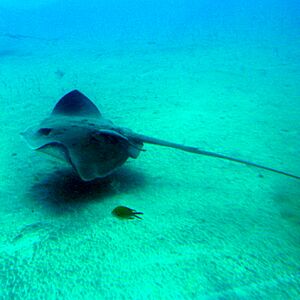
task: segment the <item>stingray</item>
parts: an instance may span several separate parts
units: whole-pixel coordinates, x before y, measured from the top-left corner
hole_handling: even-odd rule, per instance
[[[143,144],[151,144],[173,148],[192,153],[213,157],[251,166],[287,176],[300,180],[300,177],[289,173],[244,160],[212,152],[206,151],[196,147],[187,146],[151,137],[141,134],[133,132],[132,130],[114,125],[110,120],[103,118],[100,112],[93,102],[77,90],[73,90],[61,98],[54,108],[49,117],[45,119],[37,126],[29,128],[22,134],[30,147],[35,150],[45,153],[70,164],[83,181],[89,181],[107,176],[125,163],[130,158],[137,158],[143,149]]]

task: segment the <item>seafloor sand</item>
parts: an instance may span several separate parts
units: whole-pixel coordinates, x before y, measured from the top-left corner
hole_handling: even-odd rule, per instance
[[[142,133],[247,159],[300,175],[299,76],[298,45],[278,45],[277,52],[266,42],[255,46],[251,43],[240,45],[229,42],[225,45],[188,42],[184,44],[139,43],[116,46],[109,51],[96,44],[92,50],[89,44],[76,45],[71,42],[26,40],[9,48],[14,51],[0,57],[1,156],[0,207],[1,224],[0,247],[0,296],[4,299],[252,299],[296,299],[300,292],[299,264],[300,258],[300,182],[290,178],[231,163],[149,145],[137,160],[129,161],[123,169],[103,182],[81,183],[64,166],[58,165],[31,151],[21,139],[18,133],[31,124],[44,118],[63,94],[75,88],[79,89],[95,101],[104,115],[117,123]],[[121,221],[111,216],[111,210],[118,205],[125,205],[145,213],[143,220]]]

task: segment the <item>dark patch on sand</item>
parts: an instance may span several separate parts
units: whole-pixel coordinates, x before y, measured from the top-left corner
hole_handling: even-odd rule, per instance
[[[145,184],[145,178],[142,173],[133,170],[127,167],[124,167],[108,177],[87,182],[80,179],[76,173],[68,169],[61,171],[57,171],[43,178],[40,178],[39,182],[33,185],[30,190],[30,197],[38,207],[37,203],[47,210],[57,213],[65,213],[76,210],[86,206],[88,202],[99,201],[103,201],[119,193],[122,198],[122,194]]]

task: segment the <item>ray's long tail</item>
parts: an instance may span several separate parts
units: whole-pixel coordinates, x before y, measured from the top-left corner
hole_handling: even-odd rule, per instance
[[[244,160],[231,157],[213,152],[203,150],[196,147],[187,146],[162,140],[150,137],[144,135],[136,134],[134,138],[136,138],[142,142],[152,144],[168,147],[177,149],[192,153],[194,153],[207,156],[214,157],[239,163],[246,165],[251,166],[269,171],[296,179],[300,180],[300,176],[299,176],[292,174],[279,170],[261,165],[259,164]]]

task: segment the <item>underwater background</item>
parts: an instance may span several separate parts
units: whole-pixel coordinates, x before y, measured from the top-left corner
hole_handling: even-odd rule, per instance
[[[0,299],[300,299],[300,184],[299,180],[229,162],[147,144],[138,160],[130,160],[117,172],[103,181],[81,182],[69,168],[30,150],[19,133],[45,118],[63,95],[76,88],[89,97],[99,108],[104,116],[116,123],[140,133],[245,159],[300,175],[300,3],[295,0],[229,1],[187,0],[85,0],[54,0],[34,1],[0,0],[0,118],[1,122],[0,181]],[[119,204],[144,212],[142,220],[119,220],[110,213]]]

